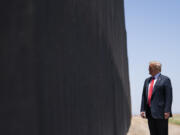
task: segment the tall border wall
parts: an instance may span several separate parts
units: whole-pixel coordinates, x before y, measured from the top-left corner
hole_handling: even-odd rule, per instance
[[[125,135],[129,128],[131,115],[131,109],[127,54],[125,22],[124,17],[124,5],[123,0],[8,0],[1,3],[0,42],[0,61],[1,59],[0,73],[1,82],[0,89],[0,129],[0,134],[5,135]]]

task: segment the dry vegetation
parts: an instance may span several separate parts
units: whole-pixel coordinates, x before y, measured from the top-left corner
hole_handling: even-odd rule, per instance
[[[169,122],[173,124],[180,125],[180,114],[174,114],[172,118],[170,118]]]

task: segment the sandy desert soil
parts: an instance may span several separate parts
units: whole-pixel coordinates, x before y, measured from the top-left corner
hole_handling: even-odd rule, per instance
[[[146,119],[143,119],[139,116],[133,116],[131,121],[131,125],[129,131],[127,135],[150,135],[149,132],[147,121]],[[169,122],[169,135],[180,135],[180,127],[179,125],[171,124]]]

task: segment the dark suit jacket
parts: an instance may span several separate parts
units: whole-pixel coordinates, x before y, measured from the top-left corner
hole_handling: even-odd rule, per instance
[[[172,116],[171,105],[172,107],[172,88],[170,79],[166,76],[160,74],[157,80],[153,89],[153,91],[151,99],[151,106],[149,110],[148,107],[147,103],[148,99],[148,87],[151,80],[151,77],[150,77],[146,79],[144,84],[142,97],[141,106],[141,112],[146,112],[146,117],[148,118],[150,114],[149,114],[148,110],[152,111],[151,112],[151,116],[156,119],[164,119],[164,113],[166,112],[170,112],[170,116]]]

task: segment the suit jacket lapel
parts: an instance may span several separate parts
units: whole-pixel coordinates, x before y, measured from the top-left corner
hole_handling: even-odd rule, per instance
[[[148,94],[149,84],[151,80],[151,77],[150,77],[147,82],[146,87],[147,85],[146,90],[146,96],[148,100]]]
[[[158,77],[156,82],[154,86],[152,95],[152,97],[154,93],[155,93],[157,85],[160,83],[161,79],[161,75],[160,73],[159,77]]]

